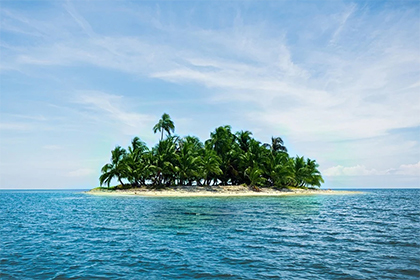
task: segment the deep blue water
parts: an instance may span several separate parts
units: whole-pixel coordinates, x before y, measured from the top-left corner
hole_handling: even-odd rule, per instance
[[[237,279],[420,279],[420,199],[420,190],[370,190],[366,194],[358,195],[233,198],[158,198],[93,196],[74,191],[0,191],[0,279]]]

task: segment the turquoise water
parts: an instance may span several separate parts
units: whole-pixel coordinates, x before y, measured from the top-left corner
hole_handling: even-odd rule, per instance
[[[158,198],[93,196],[73,191],[0,191],[0,279],[219,279],[420,279],[420,243],[419,236],[420,214],[419,202],[420,190],[373,190],[361,195],[230,198]]]

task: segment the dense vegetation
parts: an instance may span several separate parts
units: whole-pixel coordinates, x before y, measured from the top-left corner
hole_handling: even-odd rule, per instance
[[[283,141],[280,137],[272,137],[270,144],[260,142],[254,139],[250,131],[240,131],[233,134],[230,126],[221,126],[217,128],[210,134],[210,138],[203,143],[196,136],[187,136],[183,138],[173,135],[175,128],[174,123],[166,112],[153,128],[154,133],[160,132],[160,141],[151,149],[136,136],[127,150],[119,146],[112,150],[111,162],[103,166],[99,180],[101,185],[105,184],[109,187],[112,179],[116,179],[123,187],[134,187],[145,186],[156,188],[183,185],[236,185],[245,184],[257,190],[261,187],[272,187],[276,188],[291,187],[320,187],[323,179],[318,169],[318,164],[313,160],[302,157],[289,157]],[[166,131],[166,139],[163,138]]]

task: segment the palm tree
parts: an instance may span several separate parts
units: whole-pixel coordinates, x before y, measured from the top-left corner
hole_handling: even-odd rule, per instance
[[[219,178],[224,186],[236,175],[237,171],[234,167],[233,162],[233,153],[237,144],[235,141],[235,135],[231,131],[231,127],[226,125],[227,126],[221,126],[215,129],[215,131],[210,134],[210,138],[206,142],[206,146],[214,150],[221,159],[221,163],[220,168],[224,171],[220,174]]]
[[[266,170],[271,186],[278,188],[285,187],[294,181],[293,173],[293,169],[287,153],[276,153],[278,154],[273,154],[268,162],[268,165],[266,166]]]
[[[154,186],[159,186],[168,185],[173,182],[175,178],[175,174],[179,169],[176,164],[177,154],[176,156],[177,149],[178,137],[171,136],[166,139],[159,142],[152,150],[152,163],[150,167],[153,172],[153,178],[152,178]]]
[[[295,158],[290,158],[290,163],[289,163],[292,167],[293,173],[292,178],[293,176],[293,180],[294,186],[299,187],[303,187],[304,185],[304,178],[306,177],[305,162],[304,158],[296,156]]]
[[[211,139],[207,140],[213,149],[220,155],[227,155],[227,154],[231,148],[232,143],[235,139],[235,135],[231,133],[231,127],[227,125],[225,126],[221,126],[215,129],[215,131],[210,134],[210,138]]]
[[[204,179],[204,185],[210,185],[211,180],[217,178],[215,177],[222,174],[222,170],[220,168],[221,160],[214,150],[209,149],[205,149],[204,151],[204,155],[201,159],[200,164],[201,166],[200,171],[201,178]]]
[[[166,131],[169,136],[172,134],[170,133],[175,131],[175,127],[173,122],[170,117],[167,113],[164,113],[159,121],[153,128],[154,133],[156,133],[158,131],[162,132],[161,133],[161,142],[163,139],[163,132]]]
[[[313,160],[307,159],[305,163],[304,157],[297,157],[295,158],[291,158],[290,162],[293,168],[293,173],[294,183],[296,187],[318,186],[319,187],[324,181],[319,170],[317,169],[319,165]]]
[[[132,140],[131,145],[128,149],[128,152],[136,157],[136,159],[138,158],[144,153],[148,151],[148,148],[145,142],[141,141],[142,140],[138,137],[134,137]]]
[[[101,170],[102,173],[99,179],[100,181],[100,185],[107,183],[108,189],[112,178],[116,178],[123,187],[124,185],[121,179],[126,176],[126,170],[125,159],[127,154],[126,150],[119,146],[118,146],[113,150],[111,152],[111,162],[103,166]]]
[[[271,149],[273,153],[280,152],[287,152],[287,148],[284,145],[284,143],[281,137],[271,137],[272,142],[271,147]]]
[[[193,181],[199,182],[199,169],[200,155],[203,149],[203,144],[197,137],[191,136],[187,136],[179,141],[179,148],[177,152],[177,165],[179,173],[178,172],[179,178],[179,183],[183,186],[187,180],[189,185],[192,185]]]
[[[160,141],[151,149],[137,137],[133,138],[131,144],[128,148],[128,152],[119,146],[112,150],[111,162],[102,167],[99,179],[101,186],[105,184],[109,187],[112,180],[116,179],[124,187],[123,180],[128,181],[132,187],[149,184],[155,187],[192,184],[203,185],[232,184],[237,185],[245,183],[256,190],[260,187],[270,187],[279,188],[287,186],[306,187],[315,186],[319,187],[324,181],[319,170],[316,161],[302,157],[290,158],[281,137],[271,137],[271,144],[263,144],[253,138],[251,131],[240,131],[233,134],[230,126],[220,126],[210,133],[210,138],[203,144],[197,137],[187,136],[181,140],[178,136],[171,135],[175,130],[175,126],[169,115],[164,113],[159,121],[153,128],[154,133],[161,132]],[[163,139],[164,132],[168,133],[167,137]]]
[[[133,185],[139,186],[140,185],[145,185],[145,182],[150,172],[149,165],[150,167],[150,162],[148,154],[149,154],[149,150],[146,144],[137,137],[132,139],[131,145],[128,149],[128,153],[126,158],[127,178],[131,183]]]
[[[262,169],[255,165],[256,166],[249,167],[245,170],[245,174],[249,179],[250,182],[249,185],[254,191],[260,191],[259,186],[263,186],[265,184],[266,180],[266,178],[264,178],[263,173],[264,173]]]
[[[247,152],[250,144],[252,132],[248,131],[240,131],[235,133],[236,139],[238,143],[240,148],[245,152]]]
[[[324,181],[319,170],[318,169],[319,165],[317,164],[315,160],[311,160],[308,158],[306,163],[307,173],[307,177],[305,181],[306,184],[310,186],[315,186],[320,187],[322,182],[323,184],[324,182]]]
[[[250,176],[251,176],[251,169],[254,174],[258,174],[258,176],[252,175],[256,178],[264,173],[264,168],[267,164],[266,163],[269,159],[269,151],[258,141],[252,138],[250,138],[248,145],[247,152],[240,154],[239,177],[241,177],[241,181],[242,181],[248,184],[251,184],[250,180],[252,180]]]

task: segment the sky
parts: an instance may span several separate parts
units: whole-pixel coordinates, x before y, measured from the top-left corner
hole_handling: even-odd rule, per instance
[[[164,112],[170,114],[179,136],[196,135],[204,142],[215,128],[222,125],[231,125],[233,131],[250,130],[258,141],[269,142],[272,135],[282,137],[291,156],[301,155],[317,160],[325,180],[324,188],[420,188],[420,1],[382,1],[209,1],[98,1],[15,1],[1,0],[0,9],[0,189],[87,189],[98,186],[101,167],[109,161],[111,150],[118,145],[127,147],[134,136],[138,136],[150,146],[155,145],[160,137],[151,130]]]

